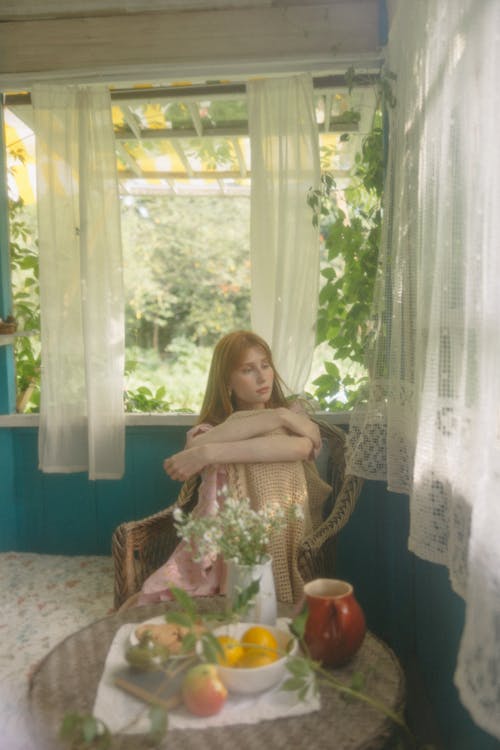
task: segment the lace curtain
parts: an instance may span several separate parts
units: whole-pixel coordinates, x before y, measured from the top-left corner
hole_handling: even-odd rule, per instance
[[[478,725],[500,738],[500,418],[500,291],[500,142],[498,136],[500,105],[498,74],[500,67],[500,4],[492,0],[409,0],[399,3],[390,30],[387,66],[397,77],[393,84],[397,104],[390,112],[390,139],[384,213],[385,224],[380,271],[375,294],[373,325],[377,335],[374,349],[369,355],[372,383],[367,405],[355,411],[351,423],[349,470],[369,478],[388,479],[389,489],[409,493],[411,517],[409,548],[425,559],[448,566],[453,587],[466,600],[466,617],[455,678],[462,701]]]
[[[124,318],[119,200],[117,184],[115,148],[108,87],[35,84],[31,92],[35,117],[40,272],[41,337],[43,354],[39,440],[39,467],[46,472],[88,471],[90,479],[120,478],[124,467],[124,412],[123,408]]]
[[[320,177],[319,140],[314,110],[312,76],[304,75],[274,79],[252,81],[247,84],[252,170],[251,199],[251,269],[252,301],[251,306],[252,328],[270,343],[278,370],[292,393],[301,392],[309,374],[315,343],[315,328],[318,298],[319,272],[319,233],[312,225],[312,213],[306,202],[307,190],[318,186]]]

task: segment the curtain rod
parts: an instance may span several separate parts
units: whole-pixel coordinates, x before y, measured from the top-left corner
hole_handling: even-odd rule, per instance
[[[193,99],[208,98],[215,96],[244,96],[246,92],[246,83],[209,83],[204,85],[189,85],[160,87],[140,88],[111,89],[110,94],[112,101],[148,100],[161,99]],[[348,84],[345,74],[336,74],[327,76],[313,77],[314,90],[346,88]],[[355,74],[349,81],[350,86],[363,87],[374,85],[380,78],[378,73]],[[31,96],[29,92],[17,94],[4,94],[4,106],[31,105]]]

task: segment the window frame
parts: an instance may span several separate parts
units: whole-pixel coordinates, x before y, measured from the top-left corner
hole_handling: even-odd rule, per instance
[[[7,165],[4,130],[0,127],[0,262],[0,318],[5,319],[12,311],[12,296],[10,267],[9,244],[8,198],[7,183]],[[14,353],[11,336],[0,337],[0,384],[5,384],[0,386],[0,415],[15,413],[16,405],[16,389],[14,359]],[[3,103],[0,101],[0,116],[3,123]]]

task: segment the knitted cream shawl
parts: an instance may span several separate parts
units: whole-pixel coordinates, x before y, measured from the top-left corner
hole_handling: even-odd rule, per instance
[[[313,461],[291,461],[275,463],[231,464],[226,465],[229,496],[238,499],[249,498],[252,507],[257,510],[270,504],[280,505],[286,509],[291,509],[295,504],[303,509],[303,519],[292,518],[285,529],[281,529],[271,534],[269,549],[273,562],[273,570],[278,601],[286,602],[297,602],[302,596],[304,583],[299,571],[297,563],[298,553],[302,540],[322,522],[321,513],[323,504],[332,488],[320,478]],[[259,412],[251,411],[239,411],[232,414],[228,419],[243,418],[250,418]],[[285,430],[279,429],[269,435],[287,434]]]

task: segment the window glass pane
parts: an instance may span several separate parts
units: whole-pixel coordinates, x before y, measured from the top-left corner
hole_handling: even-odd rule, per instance
[[[13,302],[13,313],[17,323],[17,334],[14,345],[16,368],[16,408],[18,412],[38,411],[40,398],[40,332],[36,203],[34,136],[28,125],[7,108],[4,113],[7,156],[11,274]]]
[[[221,195],[177,195],[129,196],[122,198],[122,220],[126,299],[127,390],[136,392],[128,396],[129,408],[141,406],[138,388],[146,387],[154,398],[159,388],[166,409],[196,411],[200,408],[213,346],[223,333],[235,328],[248,328],[250,323],[249,202],[248,197],[225,197]],[[148,394],[143,390],[143,406],[147,406]]]
[[[140,85],[120,91],[112,88],[112,116],[115,129],[118,176],[121,196],[126,296],[126,409],[137,411],[199,410],[212,349],[219,337],[233,328],[250,327],[249,207],[251,164],[244,85],[232,85],[233,94],[208,95],[213,87],[170,86]],[[322,170],[335,181],[320,222],[322,307],[334,293],[339,320],[329,319],[332,309],[320,311],[318,346],[306,389],[321,396],[323,406],[348,401],[347,389],[365,375],[363,366],[348,357],[360,329],[354,304],[358,286],[366,309],[368,304],[363,265],[373,258],[371,244],[377,229],[378,198],[362,187],[366,158],[360,156],[364,140],[373,128],[376,99],[375,87],[360,86],[348,91],[346,86],[316,91],[315,98]],[[16,316],[21,330],[34,331],[34,335],[16,340],[19,411],[38,409],[40,359],[34,144],[29,103],[24,99],[6,110],[12,250],[12,277]],[[337,393],[331,393],[331,384],[337,382]],[[349,279],[342,278],[348,266]]]

